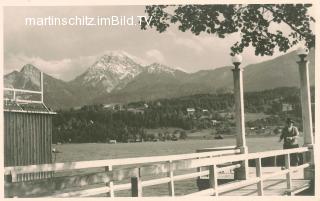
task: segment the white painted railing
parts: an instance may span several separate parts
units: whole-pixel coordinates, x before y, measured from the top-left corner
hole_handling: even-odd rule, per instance
[[[303,147],[301,148],[290,149],[284,150],[270,151],[247,154],[243,154],[234,156],[226,156],[222,157],[217,160],[210,162],[206,159],[207,160],[198,161],[196,166],[200,165],[201,166],[209,165],[209,176],[210,188],[206,190],[194,193],[189,195],[190,196],[209,195],[213,195],[217,196],[222,193],[240,188],[254,184],[257,184],[257,191],[259,196],[264,196],[264,189],[263,182],[268,179],[277,177],[282,175],[286,175],[287,188],[289,193],[293,191],[292,186],[292,173],[310,167],[311,163],[307,162],[301,165],[293,167],[290,164],[290,154],[296,154],[310,151],[308,147]],[[216,171],[217,165],[222,164],[226,162],[233,162],[241,160],[255,160],[256,166],[256,176],[245,180],[241,180],[232,182],[219,186],[217,180],[218,180]],[[285,169],[264,175],[262,174],[262,170],[261,159],[273,156],[280,156],[284,154],[285,160]]]
[[[257,183],[259,195],[263,195],[263,181],[271,177],[284,174],[287,175],[288,188],[290,188],[291,183],[291,174],[294,170],[306,168],[310,165],[307,163],[297,167],[291,167],[288,158],[290,154],[306,152],[310,149],[306,147],[294,149],[273,151],[245,154],[239,154],[239,149],[219,151],[166,156],[144,157],[121,159],[75,162],[25,166],[15,167],[6,167],[4,173],[7,179],[5,183],[5,192],[8,197],[26,197],[35,195],[39,196],[62,197],[78,196],[78,197],[95,195],[105,193],[110,197],[114,197],[114,192],[117,191],[131,189],[131,193],[133,197],[142,196],[142,191],[143,187],[167,183],[170,197],[175,195],[174,182],[202,176],[209,175],[212,193],[218,195],[222,192]],[[256,177],[241,181],[236,181],[218,187],[218,173],[240,167],[239,161],[248,160],[255,159],[257,166],[257,173]],[[104,168],[104,172],[97,172],[78,175],[55,177],[45,180],[39,180],[24,182],[15,182],[15,176],[19,174],[51,171],[60,172],[84,169],[90,168]],[[261,159],[265,157],[284,155],[286,162],[286,169],[267,175],[262,175],[261,166]],[[173,175],[176,171],[202,167],[209,166],[209,170],[178,175]],[[148,175],[157,175],[161,173],[167,173],[167,177],[147,180],[141,180]],[[130,179],[130,183],[114,185],[115,181],[124,181]],[[102,184],[106,185],[89,189],[90,185]],[[235,162],[228,167],[223,165],[231,162]],[[69,188],[74,190],[65,191]]]
[[[13,93],[12,98],[10,99],[6,98],[5,100],[11,100],[22,103],[43,103],[44,98],[43,93],[43,74],[41,71],[40,76],[40,91],[28,90],[23,89],[9,88],[4,88],[4,91],[9,91]],[[18,99],[17,97],[17,93],[20,93],[18,92],[23,93],[36,94],[40,94],[40,99],[42,99],[38,101],[36,100],[30,100]]]

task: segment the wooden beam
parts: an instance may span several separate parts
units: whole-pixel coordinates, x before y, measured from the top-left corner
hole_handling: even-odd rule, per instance
[[[219,195],[218,186],[218,173],[216,165],[213,165],[209,166],[209,179],[210,187],[214,190],[215,194],[213,195],[217,196]]]
[[[174,181],[173,168],[171,159],[168,163],[169,167],[169,173],[168,171],[167,175],[170,179],[169,183],[168,181],[168,185],[169,195],[172,197],[176,196],[175,195],[174,185]]]
[[[88,189],[76,191],[66,192],[60,193],[62,192],[57,192],[53,195],[48,197],[66,198],[69,197],[76,197],[74,196],[81,197],[86,197],[101,194],[109,191],[109,188],[105,186],[101,187],[92,189]]]
[[[110,182],[106,182],[106,186],[108,187],[108,192],[105,193],[107,193],[107,197],[114,197],[114,188],[113,181],[108,181]],[[111,165],[106,167],[105,166],[105,171],[108,172],[112,172],[112,167]]]
[[[260,178],[259,179],[259,182],[257,183],[258,193],[259,196],[263,196],[264,194],[263,187],[264,189],[263,184],[262,173],[262,169],[261,158],[259,158],[255,160],[256,166],[256,177]]]
[[[292,188],[292,178],[290,170],[290,156],[291,155],[287,154],[285,156],[285,167],[288,171],[288,173],[286,175],[287,184],[287,188],[291,190]]]
[[[26,90],[22,89],[8,88],[4,88],[5,91],[12,91],[19,92],[28,93],[41,94],[41,91]]]
[[[146,164],[150,163],[163,162],[170,160],[174,161],[181,160],[194,159],[198,157],[219,156],[219,155],[240,153],[240,150],[225,150],[227,151],[206,152],[200,153],[196,153],[177,155],[162,156],[140,157],[135,158],[115,159],[105,160],[85,161],[75,162],[61,163],[47,164],[35,165],[23,166],[5,167],[5,176],[12,172],[16,172],[17,174],[37,172],[56,171],[62,171],[91,168],[104,167],[110,165],[115,166],[140,164],[144,163]]]
[[[139,174],[136,176],[131,178],[131,196],[134,197],[142,197],[142,182],[140,173]],[[140,171],[139,169],[139,173]]]

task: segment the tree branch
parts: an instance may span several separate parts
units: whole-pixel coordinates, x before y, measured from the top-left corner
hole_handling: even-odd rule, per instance
[[[296,32],[303,37],[305,38],[309,37],[304,33],[303,33],[298,29],[295,27],[285,19],[282,17],[281,16],[281,20],[289,26],[292,30]],[[272,9],[267,6],[267,5],[263,5],[261,6],[265,8],[275,15],[277,13]]]

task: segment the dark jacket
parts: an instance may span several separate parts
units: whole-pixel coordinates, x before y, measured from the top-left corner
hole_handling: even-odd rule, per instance
[[[282,133],[280,137],[280,140],[284,139],[284,145],[298,145],[298,141],[297,136],[299,135],[299,131],[298,131],[297,127],[293,126],[291,130],[292,131],[289,131],[287,126],[283,128]],[[289,138],[293,137],[292,138],[292,139]]]

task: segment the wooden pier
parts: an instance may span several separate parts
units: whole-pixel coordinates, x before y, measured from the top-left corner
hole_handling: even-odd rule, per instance
[[[290,166],[290,154],[301,153],[307,154],[310,151],[308,147],[303,147],[294,149],[262,152],[257,153],[241,154],[239,149],[177,155],[132,158],[108,160],[88,161],[25,166],[6,167],[4,173],[6,177],[5,188],[6,197],[87,197],[104,194],[104,196],[115,197],[115,191],[130,190],[132,197],[143,197],[143,188],[150,186],[162,184],[168,184],[168,196],[175,196],[175,182],[203,176],[208,176],[211,188],[191,194],[188,196],[233,195],[294,195],[295,193],[310,187],[311,181],[303,177],[303,170],[311,167],[310,161],[306,161],[301,165],[294,167]],[[244,160],[256,160],[256,167],[251,167],[247,169],[249,177],[244,180],[233,179],[233,181],[224,184],[218,185],[218,180],[227,173],[231,173],[240,167]],[[52,171],[58,173],[67,173],[62,176],[56,176],[52,178],[29,181],[16,181],[16,175],[26,173],[45,172]],[[284,155],[286,165],[284,169],[277,167],[272,168],[261,166],[261,159],[272,156],[279,156]],[[209,170],[176,175],[175,173],[182,170],[195,170],[201,167],[209,167]],[[164,173],[167,175],[161,178],[145,179],[153,175],[160,175]],[[75,173],[79,170],[87,170],[91,169],[90,173]],[[122,181],[121,185],[114,183]],[[68,174],[71,170],[72,174]]]

